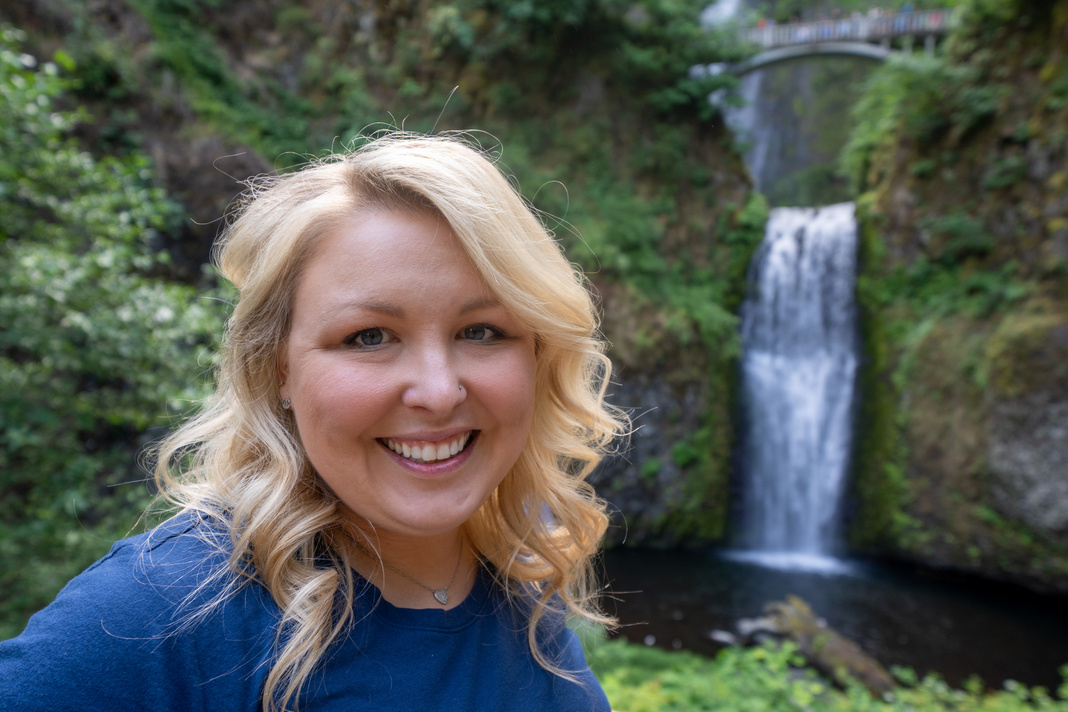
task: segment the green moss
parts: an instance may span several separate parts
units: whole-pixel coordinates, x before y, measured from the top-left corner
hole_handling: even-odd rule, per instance
[[[676,501],[669,503],[669,511],[654,525],[658,532],[669,532],[673,540],[693,546],[722,540],[727,531],[731,478],[730,461],[734,439],[734,405],[737,395],[737,360],[740,355],[735,321],[728,336],[716,329],[701,329],[701,342],[709,355],[707,371],[699,376],[707,385],[707,407],[702,428],[671,448],[672,461],[686,471],[686,480]],[[721,219],[717,241],[710,248],[712,261],[723,266],[715,296],[728,315],[736,313],[744,299],[748,261],[762,240],[769,207],[761,195],[751,194],[744,205]]]
[[[991,386],[999,396],[1012,397],[1049,387],[1051,383],[1068,383],[1068,317],[1057,313],[1025,313],[1002,320],[988,341],[985,351]]]
[[[713,416],[709,419],[717,421],[715,426],[703,428],[693,435],[686,445],[687,450],[695,454],[696,458],[686,469],[686,477],[680,491],[673,501],[667,502],[667,510],[653,525],[654,530],[667,535],[671,541],[691,546],[697,546],[721,540],[726,534],[729,485],[729,454],[732,431],[730,420]],[[713,408],[712,415],[720,412]]]
[[[923,318],[912,300],[894,290],[895,281],[886,278],[885,248],[878,234],[879,221],[864,198],[859,203],[862,273],[858,283],[858,297],[863,313],[864,361],[860,372],[861,409],[856,439],[854,493],[859,507],[849,535],[855,546],[904,554],[933,563],[999,575],[1011,574],[1040,586],[1057,586],[1068,574],[1068,550],[993,508],[987,487],[985,415],[990,396],[1012,397],[1068,380],[1068,320],[1037,298],[987,318],[970,314],[965,302],[953,302],[958,310]]]
[[[1020,182],[1026,178],[1028,169],[1027,159],[1023,156],[1017,155],[1009,155],[993,163],[984,175],[982,181],[983,186],[990,191],[1008,187]]]
[[[1063,129],[1068,103],[1068,58],[1060,38],[1068,24],[1068,1],[1029,3],[1022,0],[967,0],[961,28],[947,40],[942,57],[897,59],[877,70],[858,106],[858,126],[842,161],[857,186],[868,191],[860,199],[862,270],[858,282],[865,359],[859,375],[862,394],[854,460],[856,512],[849,535],[856,545],[1045,586],[1066,586],[1064,547],[999,511],[989,478],[990,420],[999,401],[1026,395],[1062,393],[1068,381],[1068,323],[1065,319],[1061,200],[1068,181],[1062,167],[1068,132]]]
[[[861,267],[857,290],[858,304],[861,314],[862,359],[858,379],[860,402],[857,430],[854,439],[853,462],[853,491],[858,503],[858,512],[851,529],[849,537],[855,546],[866,547],[890,543],[905,529],[914,529],[896,516],[908,501],[908,488],[903,475],[906,466],[907,452],[902,432],[897,392],[893,383],[893,346],[889,329],[887,295],[882,291],[878,273],[885,261],[885,247],[878,235],[876,222],[870,214],[870,197],[858,199],[857,208],[859,236],[858,257]]]

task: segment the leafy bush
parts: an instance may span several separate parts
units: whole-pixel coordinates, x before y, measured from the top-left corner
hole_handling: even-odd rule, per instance
[[[29,613],[47,603],[66,579],[106,551],[115,537],[128,532],[151,495],[135,457],[150,436],[204,392],[203,373],[210,368],[214,335],[221,333],[223,311],[219,302],[198,300],[192,287],[167,283],[150,275],[169,258],[155,249],[159,231],[172,228],[179,209],[149,183],[150,172],[144,158],[93,158],[65,136],[81,116],[56,110],[56,99],[67,87],[55,63],[43,63],[21,52],[21,32],[0,27],[0,215],[0,324],[0,541],[0,637],[17,633]]]
[[[878,182],[879,176],[869,174],[872,166],[880,163],[876,158],[882,153],[893,151],[903,137],[921,144],[930,144],[947,133],[952,146],[994,115],[1005,87],[981,83],[979,70],[975,66],[950,64],[941,56],[905,55],[891,58],[869,76],[862,96],[853,110],[855,128],[842,154],[842,171],[849,177],[857,194]]]
[[[300,161],[300,157],[287,152],[306,150],[311,130],[311,119],[320,114],[312,103],[290,91],[279,81],[266,73],[257,73],[254,81],[240,80],[231,73],[226,56],[210,33],[210,20],[205,20],[206,13],[223,6],[220,0],[131,0],[130,5],[146,19],[156,38],[151,59],[156,67],[141,70],[171,80],[176,76],[180,81],[181,93],[202,120],[208,123],[213,131],[244,144],[258,148],[281,168]],[[360,106],[357,87],[350,86],[345,91],[332,94],[334,101]],[[328,71],[321,76],[325,85],[332,77]],[[171,101],[173,97],[161,97],[156,101]]]
[[[880,293],[883,305],[887,306],[896,299],[901,299],[917,314],[922,314],[929,318],[961,313],[976,317],[987,317],[1031,295],[1035,290],[1035,284],[1021,281],[1015,275],[1016,265],[1010,262],[997,269],[971,271],[943,265],[921,257],[907,267],[899,267],[883,280]]]
[[[954,689],[934,674],[921,680],[908,668],[893,671],[903,686],[879,699],[857,684],[842,690],[832,686],[806,665],[793,646],[724,649],[714,660],[686,652],[669,652],[616,640],[606,641],[587,635],[588,657],[592,668],[615,709],[631,712],[960,712],[1022,712],[1026,711],[1068,712],[1068,664],[1061,670],[1067,680],[1054,695],[1042,687],[1031,688],[1008,680],[1003,690],[986,694],[980,681],[972,679],[961,689]]]
[[[983,186],[989,190],[994,190],[1010,186],[1020,182],[1027,177],[1028,169],[1027,159],[1020,155],[1012,155],[1002,158],[991,165],[984,175],[982,181]]]
[[[613,0],[552,1],[478,0],[457,0],[436,5],[431,12],[435,57],[450,52],[468,62],[491,68],[521,59],[525,76],[522,86],[531,86],[531,75],[538,75],[535,84],[551,83],[565,62],[572,68],[590,62],[610,61],[613,75],[624,79],[641,103],[662,115],[684,107],[707,119],[715,112],[706,98],[717,88],[735,86],[737,81],[729,75],[692,75],[691,66],[741,58],[744,51],[732,35],[707,31],[696,21],[705,3],[701,0],[645,0],[641,3],[621,4]],[[518,78],[497,80],[499,84],[519,83]]]

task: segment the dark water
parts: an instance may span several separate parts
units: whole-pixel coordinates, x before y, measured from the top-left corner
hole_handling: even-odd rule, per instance
[[[906,567],[850,560],[835,571],[791,571],[730,559],[720,553],[671,552],[615,549],[606,553],[604,565],[613,600],[606,601],[607,610],[620,616],[622,634],[633,641],[713,655],[722,647],[708,637],[713,628],[734,632],[737,618],[761,616],[763,605],[794,593],[808,602],[818,616],[885,665],[907,665],[922,674],[935,671],[956,687],[970,675],[978,675],[989,687],[999,687],[1006,678],[1055,690],[1060,683],[1058,668],[1068,662],[1068,599],[1044,597],[1017,588],[935,574]]]

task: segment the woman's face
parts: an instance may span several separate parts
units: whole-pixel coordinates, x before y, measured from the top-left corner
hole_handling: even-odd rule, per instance
[[[515,463],[526,442],[533,413],[535,372],[534,340],[494,297],[461,248],[446,221],[435,217],[383,211],[358,216],[323,240],[298,282],[291,331],[280,352],[281,397],[290,398],[300,435],[311,464],[349,509],[378,528],[404,536],[430,536],[455,530],[481,506]]]

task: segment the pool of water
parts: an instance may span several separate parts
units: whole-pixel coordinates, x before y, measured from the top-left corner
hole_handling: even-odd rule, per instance
[[[1054,689],[1060,684],[1059,668],[1068,662],[1068,599],[1040,596],[1023,589],[902,566],[850,559],[761,558],[727,552],[682,552],[616,549],[607,552],[604,559],[605,576],[609,584],[607,610],[620,618],[620,633],[632,641],[712,655],[722,647],[709,636],[714,629],[734,632],[737,619],[760,616],[765,603],[796,594],[810,604],[817,615],[886,666],[907,665],[920,674],[937,672],[954,686],[976,674],[990,687],[999,687],[1006,678]]]

